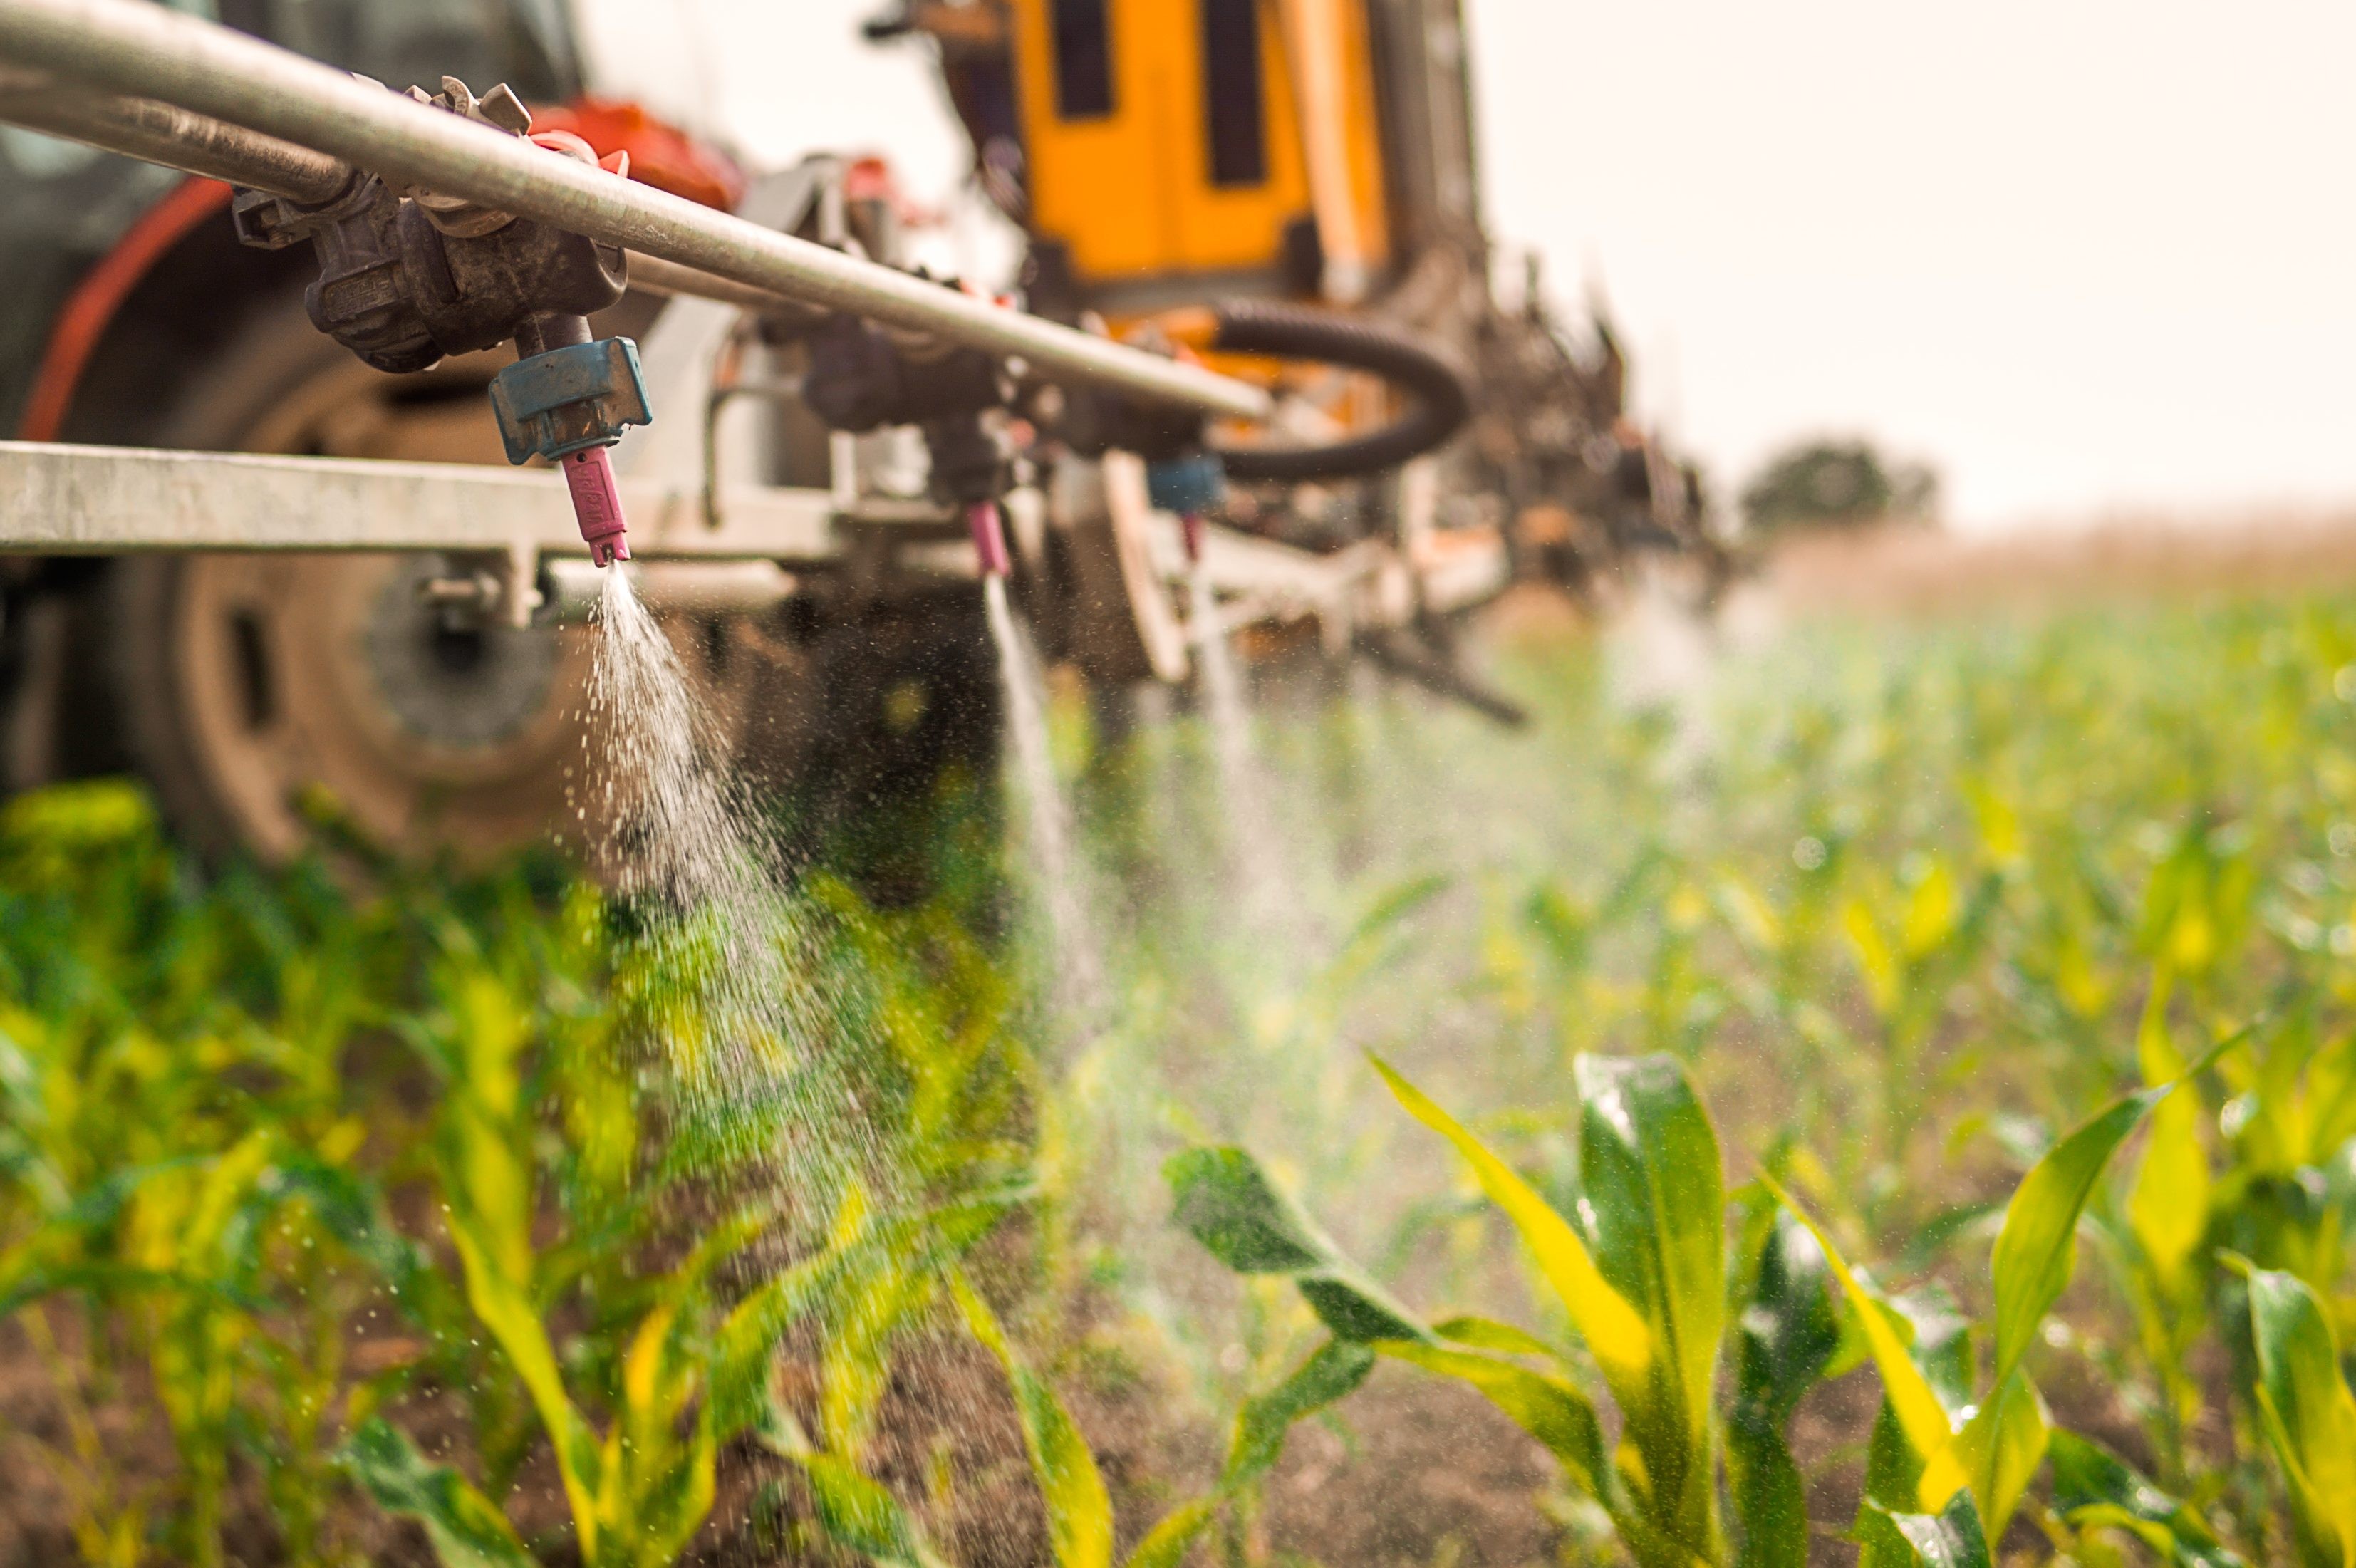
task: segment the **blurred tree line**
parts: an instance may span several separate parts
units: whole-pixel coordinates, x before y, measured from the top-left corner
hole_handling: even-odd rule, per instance
[[[1767,463],[1743,489],[1740,501],[1748,528],[1761,535],[1818,528],[1852,529],[1890,523],[1929,524],[1936,519],[1941,482],[1935,471],[1923,464],[1893,461],[1863,438],[1816,438],[1795,445]]]

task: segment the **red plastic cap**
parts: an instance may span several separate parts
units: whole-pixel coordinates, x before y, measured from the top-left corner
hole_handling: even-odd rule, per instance
[[[572,454],[561,460],[581,534],[595,564],[603,566],[631,558],[626,538],[626,526],[618,487],[611,466],[608,449],[600,446]]]
[[[1011,572],[1011,560],[1005,538],[1000,509],[996,502],[980,502],[969,507],[968,521],[973,535],[981,573],[986,576],[1006,577]]]

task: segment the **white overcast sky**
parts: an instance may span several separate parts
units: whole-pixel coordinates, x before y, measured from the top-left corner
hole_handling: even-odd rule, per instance
[[[1503,241],[1540,249],[1560,295],[1603,287],[1639,357],[1637,396],[1733,486],[1780,443],[1816,432],[1863,433],[1943,470],[1957,521],[1988,526],[2151,507],[2190,513],[2356,502],[2356,9],[2348,0],[1978,0],[1967,6],[1899,0],[1467,0],[1491,225]],[[863,46],[856,24],[882,0],[584,0],[604,73],[669,109],[726,124],[749,151],[776,159],[818,146],[888,151],[920,198],[945,199],[964,160],[920,51]],[[958,241],[969,265],[991,249],[970,231]]]

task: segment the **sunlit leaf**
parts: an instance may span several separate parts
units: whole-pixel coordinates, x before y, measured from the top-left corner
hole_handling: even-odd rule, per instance
[[[2051,1417],[2034,1383],[2018,1369],[1996,1386],[1957,1435],[1957,1453],[1971,1477],[1972,1493],[1980,1507],[1982,1522],[2000,1538],[2027,1485],[2044,1458],[2051,1429]]]
[[[2172,1292],[2179,1287],[2185,1266],[2205,1233],[2209,1219],[2211,1186],[2208,1156],[2200,1139],[2201,1102],[2190,1090],[2166,1098],[2156,1109],[2126,1208],[2130,1228],[2162,1287]],[[2138,1035],[2138,1058],[2146,1084],[2155,1089],[2179,1079],[2186,1069],[2167,1031],[2166,1009],[2171,988],[2167,969],[2157,970]]]
[[[2076,1229],[2086,1202],[2113,1154],[2149,1112],[2183,1080],[2179,1077],[2153,1089],[2122,1097],[2072,1131],[2033,1166],[2015,1191],[1993,1251],[1995,1360],[1992,1383],[1999,1385],[2014,1372],[2043,1318],[2066,1288],[2074,1268]],[[2247,1030],[2222,1041],[2189,1070],[2196,1073],[2246,1037]]]
[[[1970,1479],[1955,1449],[1954,1430],[1945,1408],[1909,1353],[1909,1333],[1901,1319],[1878,1297],[1866,1290],[1821,1228],[1772,1178],[1762,1176],[1760,1179],[1814,1237],[1852,1306],[1883,1384],[1885,1395],[1900,1432],[1922,1466],[1917,1492],[1922,1510],[1943,1512]]]
[[[1564,1304],[1573,1324],[1608,1378],[1633,1389],[1643,1386],[1655,1353],[1652,1334],[1640,1312],[1606,1282],[1580,1236],[1540,1194],[1476,1137],[1379,1058],[1373,1063],[1396,1097],[1416,1119],[1441,1134],[1463,1157],[1486,1194],[1507,1216]]]

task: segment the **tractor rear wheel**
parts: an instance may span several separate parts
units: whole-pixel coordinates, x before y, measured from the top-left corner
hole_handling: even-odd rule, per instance
[[[449,568],[434,554],[262,553],[128,557],[112,572],[102,607],[119,738],[134,767],[150,780],[167,819],[201,851],[288,858],[311,839],[322,807],[368,843],[407,853],[448,849],[477,858],[525,843],[562,823],[570,774],[584,756],[583,701],[593,647],[584,628],[516,628],[456,618],[421,601],[418,585]],[[421,375],[391,377],[371,371],[311,327],[297,303],[278,298],[177,396],[161,442],[179,448],[503,464],[485,391],[500,360],[489,354],[456,359]],[[703,639],[681,648],[691,666],[711,663]]]

